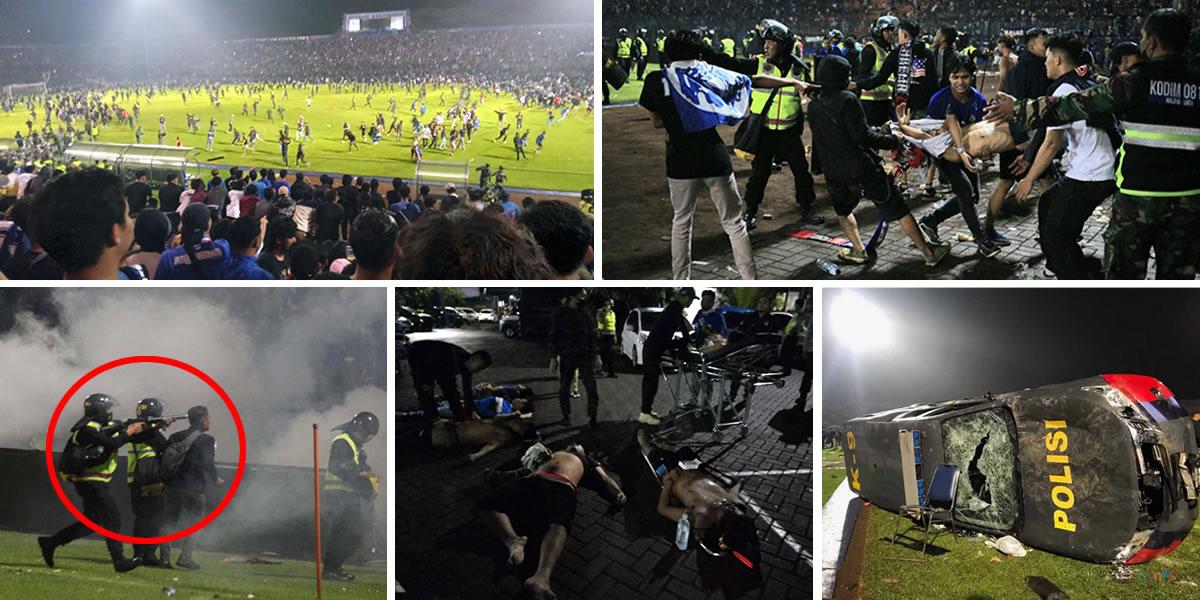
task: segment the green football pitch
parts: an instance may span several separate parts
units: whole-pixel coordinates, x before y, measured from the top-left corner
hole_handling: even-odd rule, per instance
[[[220,598],[252,598],[256,600],[290,600],[300,598],[315,598],[315,568],[312,562],[270,558],[276,564],[248,563],[243,556],[197,551],[194,559],[203,567],[196,571],[142,567],[121,575],[114,572],[102,540],[83,539],[58,549],[54,568],[48,568],[42,561],[35,535],[0,530],[0,597],[27,600],[82,598],[90,600],[121,600],[170,597],[180,600],[194,600]],[[323,597],[331,600],[381,599],[386,597],[388,588],[385,564],[374,563],[365,566],[347,565],[346,569],[357,577],[350,583],[324,581]]]
[[[374,94],[372,108],[367,107],[364,93],[335,93],[323,84],[307,107],[307,91],[289,87],[287,100],[280,88],[274,89],[277,103],[285,109],[285,119],[268,120],[265,110],[271,106],[270,91],[250,96],[242,95],[238,86],[227,85],[218,110],[204,94],[189,94],[185,105],[179,90],[168,90],[149,101],[143,96],[136,101],[142,107],[138,123],[143,129],[143,144],[157,143],[158,115],[165,115],[167,133],[164,144],[175,145],[177,136],[182,145],[197,148],[199,163],[228,166],[285,168],[277,140],[284,121],[288,123],[293,141],[289,149],[289,169],[295,170],[297,116],[303,115],[310,124],[314,140],[305,142],[306,165],[299,167],[308,172],[323,172],[384,178],[414,178],[416,164],[411,158],[411,103],[418,98],[415,90],[408,94],[401,85]],[[594,186],[594,114],[587,111],[585,105],[572,109],[565,121],[559,121],[560,111],[555,109],[555,123],[549,126],[545,108],[522,109],[514,96],[490,94],[478,110],[481,126],[471,143],[451,156],[444,150],[424,149],[424,160],[469,163],[470,181],[478,181],[475,168],[485,163],[506,168],[509,187],[577,192]],[[377,113],[383,112],[387,124],[393,119],[387,103],[391,97],[397,101],[397,116],[404,127],[402,140],[386,134],[377,145],[360,135],[359,123],[373,124]],[[437,113],[447,110],[461,87],[430,86],[425,99],[429,111],[419,120],[429,123]],[[0,113],[0,138],[27,132],[28,111],[20,104],[12,113]],[[235,128],[245,134],[253,125],[261,136],[254,151],[243,156],[243,147],[233,145],[227,122],[233,114]],[[97,142],[136,143],[135,131],[115,122],[100,130]],[[512,142],[517,112],[524,112],[524,129],[530,132],[526,149],[528,160],[516,161]],[[506,112],[506,123],[513,125],[506,141],[494,142],[499,132],[497,110]],[[358,141],[358,150],[351,152],[342,137],[344,121],[349,123]],[[218,121],[213,151],[204,150],[210,117]],[[200,122],[198,133],[188,133],[187,113],[198,115]],[[260,98],[257,116],[241,114],[244,101],[252,107],[255,97]],[[536,153],[536,137],[543,131],[547,133],[542,152]],[[133,101],[122,100],[117,103],[132,111]],[[43,121],[42,107],[38,106],[38,127]],[[109,92],[104,101],[113,100]]]

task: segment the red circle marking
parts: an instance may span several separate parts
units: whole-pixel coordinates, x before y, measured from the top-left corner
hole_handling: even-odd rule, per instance
[[[220,515],[232,499],[241,482],[246,464],[246,437],[240,416],[230,397],[216,381],[192,365],[175,359],[159,356],[128,356],[100,365],[78,379],[60,400],[49,423],[45,448],[46,467],[53,488],[62,503],[75,518],[93,531],[107,538],[130,544],[157,545],[173,542],[198,532],[208,525]],[[207,384],[221,399],[230,412],[238,434],[239,446],[238,466],[234,478],[221,502],[204,518],[190,527],[172,534],[154,537],[129,536],[106,529],[86,517],[71,501],[62,488],[53,458],[53,439],[57,423],[68,402],[83,386],[102,373],[122,366],[140,363],[152,363],[175,367],[191,374]]]

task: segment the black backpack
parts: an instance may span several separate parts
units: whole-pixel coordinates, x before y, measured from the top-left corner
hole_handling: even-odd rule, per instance
[[[170,444],[158,455],[150,459],[141,459],[137,461],[133,478],[138,484],[147,485],[162,483],[177,474],[192,445],[202,432],[198,428],[181,440]]]

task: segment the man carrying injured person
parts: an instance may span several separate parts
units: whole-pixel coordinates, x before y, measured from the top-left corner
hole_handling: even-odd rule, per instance
[[[830,198],[843,231],[852,244],[852,248],[844,249],[839,256],[842,261],[863,265],[868,259],[853,211],[863,196],[870,199],[880,211],[881,218],[898,223],[924,257],[926,266],[934,267],[949,253],[949,244],[931,246],[927,244],[899,191],[883,171],[875,149],[895,149],[900,143],[896,136],[880,133],[867,127],[864,111],[859,98],[847,89],[851,70],[850,63],[840,56],[831,55],[822,59],[817,69],[816,78],[821,87],[818,97],[810,103],[809,114],[814,150],[821,158]]]
[[[509,565],[514,566],[525,562],[525,545],[530,538],[542,537],[536,572],[524,581],[524,590],[537,600],[558,598],[550,589],[550,577],[562,551],[576,510],[577,490],[581,486],[595,491],[618,507],[626,502],[625,493],[596,460],[587,454],[581,445],[573,444],[564,450],[552,452],[540,443],[529,448],[521,461],[531,474],[509,481],[490,491],[474,506],[473,511],[492,534],[508,548]]]

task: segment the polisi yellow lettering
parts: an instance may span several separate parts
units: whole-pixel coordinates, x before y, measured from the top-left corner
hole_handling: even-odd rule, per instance
[[[1078,524],[1071,522],[1067,511],[1073,508],[1075,500],[1071,485],[1073,481],[1067,451],[1069,444],[1066,420],[1046,420],[1043,425],[1046,430],[1045,445],[1047,452],[1046,462],[1050,465],[1061,465],[1061,469],[1058,473],[1050,472],[1048,479],[1050,483],[1055,484],[1051,491],[1051,499],[1056,509],[1053,513],[1053,523],[1055,528],[1074,533]]]
[[[847,432],[845,440],[846,447],[850,454],[850,484],[853,490],[860,490],[861,486],[859,478],[859,471],[857,467],[855,450],[856,448],[856,440],[853,432]]]

